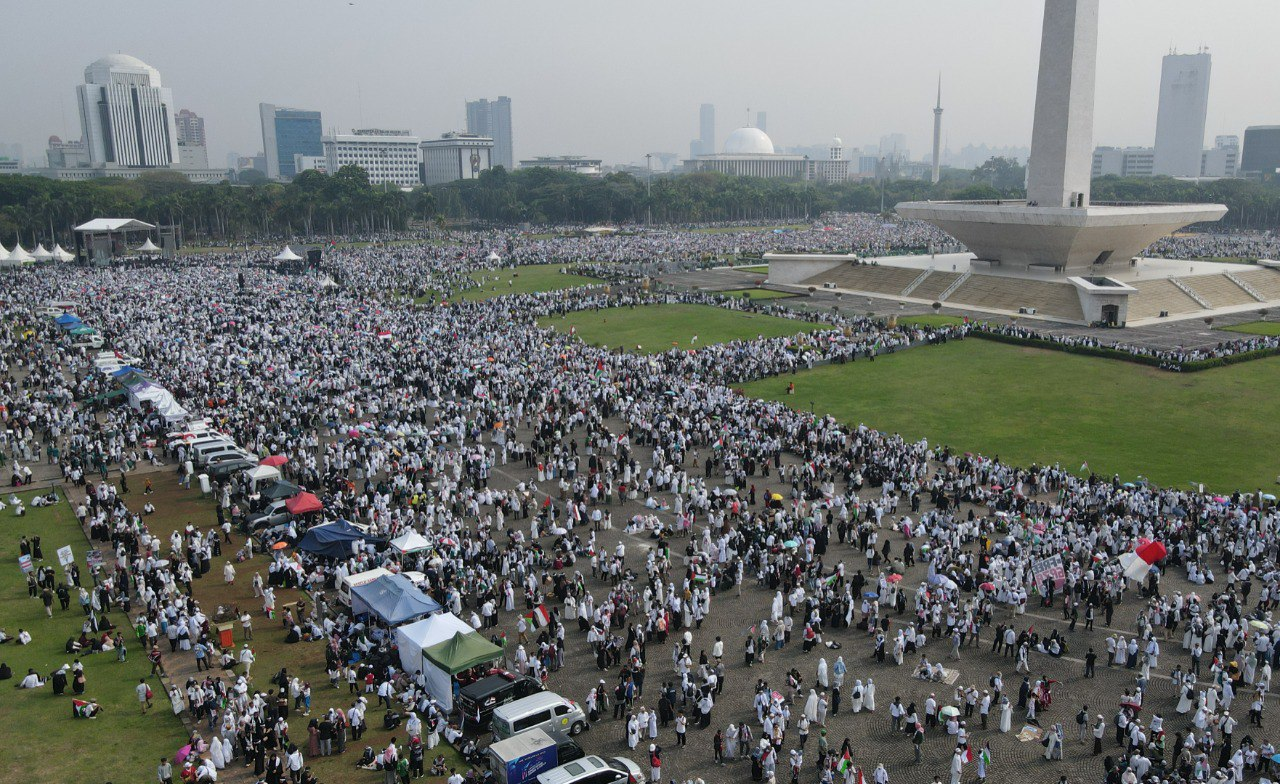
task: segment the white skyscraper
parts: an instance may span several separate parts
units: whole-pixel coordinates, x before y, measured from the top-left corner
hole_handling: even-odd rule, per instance
[[[133,57],[121,54],[112,54],[99,59],[85,69],[85,83],[78,87],[78,101],[84,140],[91,163],[95,165],[112,164],[124,167],[168,167],[179,160],[171,90],[163,87],[157,70]]]
[[[1163,58],[1155,145],[1154,174],[1181,177],[1200,177],[1207,111],[1211,64],[1210,54],[1203,51],[1196,54],[1181,55],[1171,54]]]

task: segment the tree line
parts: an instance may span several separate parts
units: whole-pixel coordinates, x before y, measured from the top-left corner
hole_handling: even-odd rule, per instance
[[[910,200],[1022,198],[1024,169],[1015,161],[995,158],[970,171],[951,171],[936,185],[917,180],[866,180],[826,183],[735,177],[709,172],[641,178],[624,172],[595,177],[544,168],[486,170],[476,179],[402,191],[392,186],[374,186],[360,167],[346,166],[332,176],[309,170],[288,183],[194,185],[176,171],[150,172],[135,180],[103,179],[65,182],[23,175],[0,176],[0,242],[71,246],[73,226],[96,217],[130,217],[159,225],[178,224],[188,242],[230,243],[253,238],[352,235],[398,231],[433,220],[461,224],[675,224],[734,221],[784,222],[810,220],[827,211],[876,212]],[[1217,202],[1229,206],[1222,228],[1268,230],[1280,227],[1280,183],[1230,180],[1196,183],[1164,178],[1120,178],[1108,175],[1093,182],[1093,202]]]

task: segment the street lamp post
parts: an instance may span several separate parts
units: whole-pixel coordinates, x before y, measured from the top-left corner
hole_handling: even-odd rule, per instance
[[[652,154],[647,152],[645,156],[646,160],[646,225],[651,225],[651,162]]]

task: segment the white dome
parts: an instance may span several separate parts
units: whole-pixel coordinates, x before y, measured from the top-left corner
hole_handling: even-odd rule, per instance
[[[90,64],[85,70],[85,82],[91,84],[105,85],[113,82],[113,75],[124,74],[145,74],[149,81],[150,86],[157,87],[162,86],[159,73],[155,68],[132,56],[117,53],[107,55]]]
[[[838,148],[843,147],[843,143],[840,137],[834,137],[832,141],[832,146]]]
[[[775,154],[774,146],[769,136],[762,130],[752,127],[743,127],[732,132],[725,143],[724,150],[726,154]]]
[[[93,65],[108,67],[118,67],[151,68],[147,64],[137,58],[127,55],[119,53],[106,55],[93,63]]]

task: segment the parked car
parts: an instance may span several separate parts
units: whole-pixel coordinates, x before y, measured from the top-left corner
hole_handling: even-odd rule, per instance
[[[535,727],[545,729],[562,729],[575,736],[590,726],[585,713],[577,703],[552,692],[541,692],[497,707],[494,711],[491,721],[494,739],[501,740]]]
[[[639,784],[643,781],[641,769],[634,761],[620,757],[604,758],[592,755],[565,764],[540,774],[537,778],[538,784]]]
[[[544,691],[541,683],[536,679],[503,670],[493,670],[488,675],[462,687],[455,702],[464,726],[484,726],[496,708],[514,701]]]

